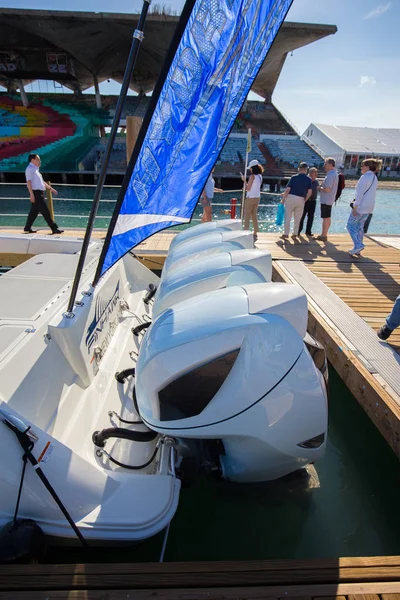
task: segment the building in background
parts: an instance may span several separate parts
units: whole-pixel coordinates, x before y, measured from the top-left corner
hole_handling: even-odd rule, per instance
[[[311,123],[301,137],[323,157],[332,156],[336,161],[338,166],[344,166],[346,174],[357,175],[363,160],[370,157],[376,157],[382,159],[383,164],[382,171],[385,176],[398,176],[400,168],[400,129],[360,127],[340,126],[315,123]]]

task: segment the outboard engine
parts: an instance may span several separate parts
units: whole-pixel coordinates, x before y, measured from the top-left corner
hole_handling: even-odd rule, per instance
[[[327,430],[327,396],[324,378],[315,365],[303,340],[307,324],[307,302],[305,294],[298,286],[289,284],[265,283],[231,287],[200,295],[175,305],[158,316],[143,340],[136,370],[136,396],[141,417],[151,429],[181,440],[184,448],[186,439],[199,439],[204,447],[220,448],[215,463],[223,478],[237,482],[260,482],[279,478],[321,458],[325,450]]]
[[[178,233],[170,244],[170,251],[180,244],[192,238],[203,234],[210,233],[216,230],[221,231],[227,231],[242,230],[242,223],[241,219],[222,219],[220,220],[206,222],[186,229]]]
[[[219,254],[202,256],[185,264],[179,270],[173,269],[167,272],[162,278],[156,293],[152,314],[153,319],[163,311],[177,303],[200,294],[222,288],[251,283],[271,282],[272,272],[272,260],[270,252],[253,249],[251,250],[239,250],[232,252],[224,252]]]
[[[214,254],[222,252],[244,249],[254,249],[254,239],[253,234],[249,231],[244,231],[216,231],[200,235],[185,241],[169,252],[164,264],[163,272],[167,272],[170,268],[179,268],[189,260],[193,260],[200,256],[205,256],[209,254]]]

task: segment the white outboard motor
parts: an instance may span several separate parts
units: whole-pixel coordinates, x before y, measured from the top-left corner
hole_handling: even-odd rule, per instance
[[[203,234],[210,233],[216,230],[221,231],[227,231],[242,230],[242,223],[241,219],[222,219],[217,221],[206,222],[186,229],[178,233],[170,244],[170,251],[180,244],[192,238]]]
[[[232,252],[224,252],[212,255],[202,256],[185,264],[179,270],[173,269],[167,272],[160,282],[156,295],[152,313],[153,319],[163,311],[177,303],[200,294],[222,288],[252,283],[270,282],[272,275],[272,260],[270,252],[253,249],[251,250],[239,250]]]
[[[200,295],[175,305],[158,316],[143,339],[136,369],[136,394],[140,415],[151,429],[180,440],[182,448],[190,445],[189,438],[197,440],[207,455],[212,457],[223,478],[237,482],[260,482],[279,478],[321,458],[325,450],[327,430],[327,397],[324,379],[314,363],[303,340],[307,323],[307,300],[302,290],[297,285],[266,283],[227,288]]]
[[[171,268],[179,268],[189,260],[193,260],[200,256],[205,256],[209,254],[214,254],[222,252],[245,249],[254,249],[254,238],[252,232],[245,230],[243,231],[216,231],[200,235],[189,239],[172,250],[170,250],[164,264],[163,273],[165,273]]]

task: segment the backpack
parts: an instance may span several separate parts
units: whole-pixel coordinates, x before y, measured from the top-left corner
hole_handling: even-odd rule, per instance
[[[336,194],[335,198],[335,202],[339,199],[342,193],[342,191],[345,187],[345,179],[344,174],[340,173],[338,175],[338,185]]]

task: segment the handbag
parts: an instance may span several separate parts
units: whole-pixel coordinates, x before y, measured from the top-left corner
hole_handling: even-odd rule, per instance
[[[283,224],[284,220],[285,208],[283,203],[280,203],[278,206],[276,218],[275,222],[276,226],[280,226]]]

